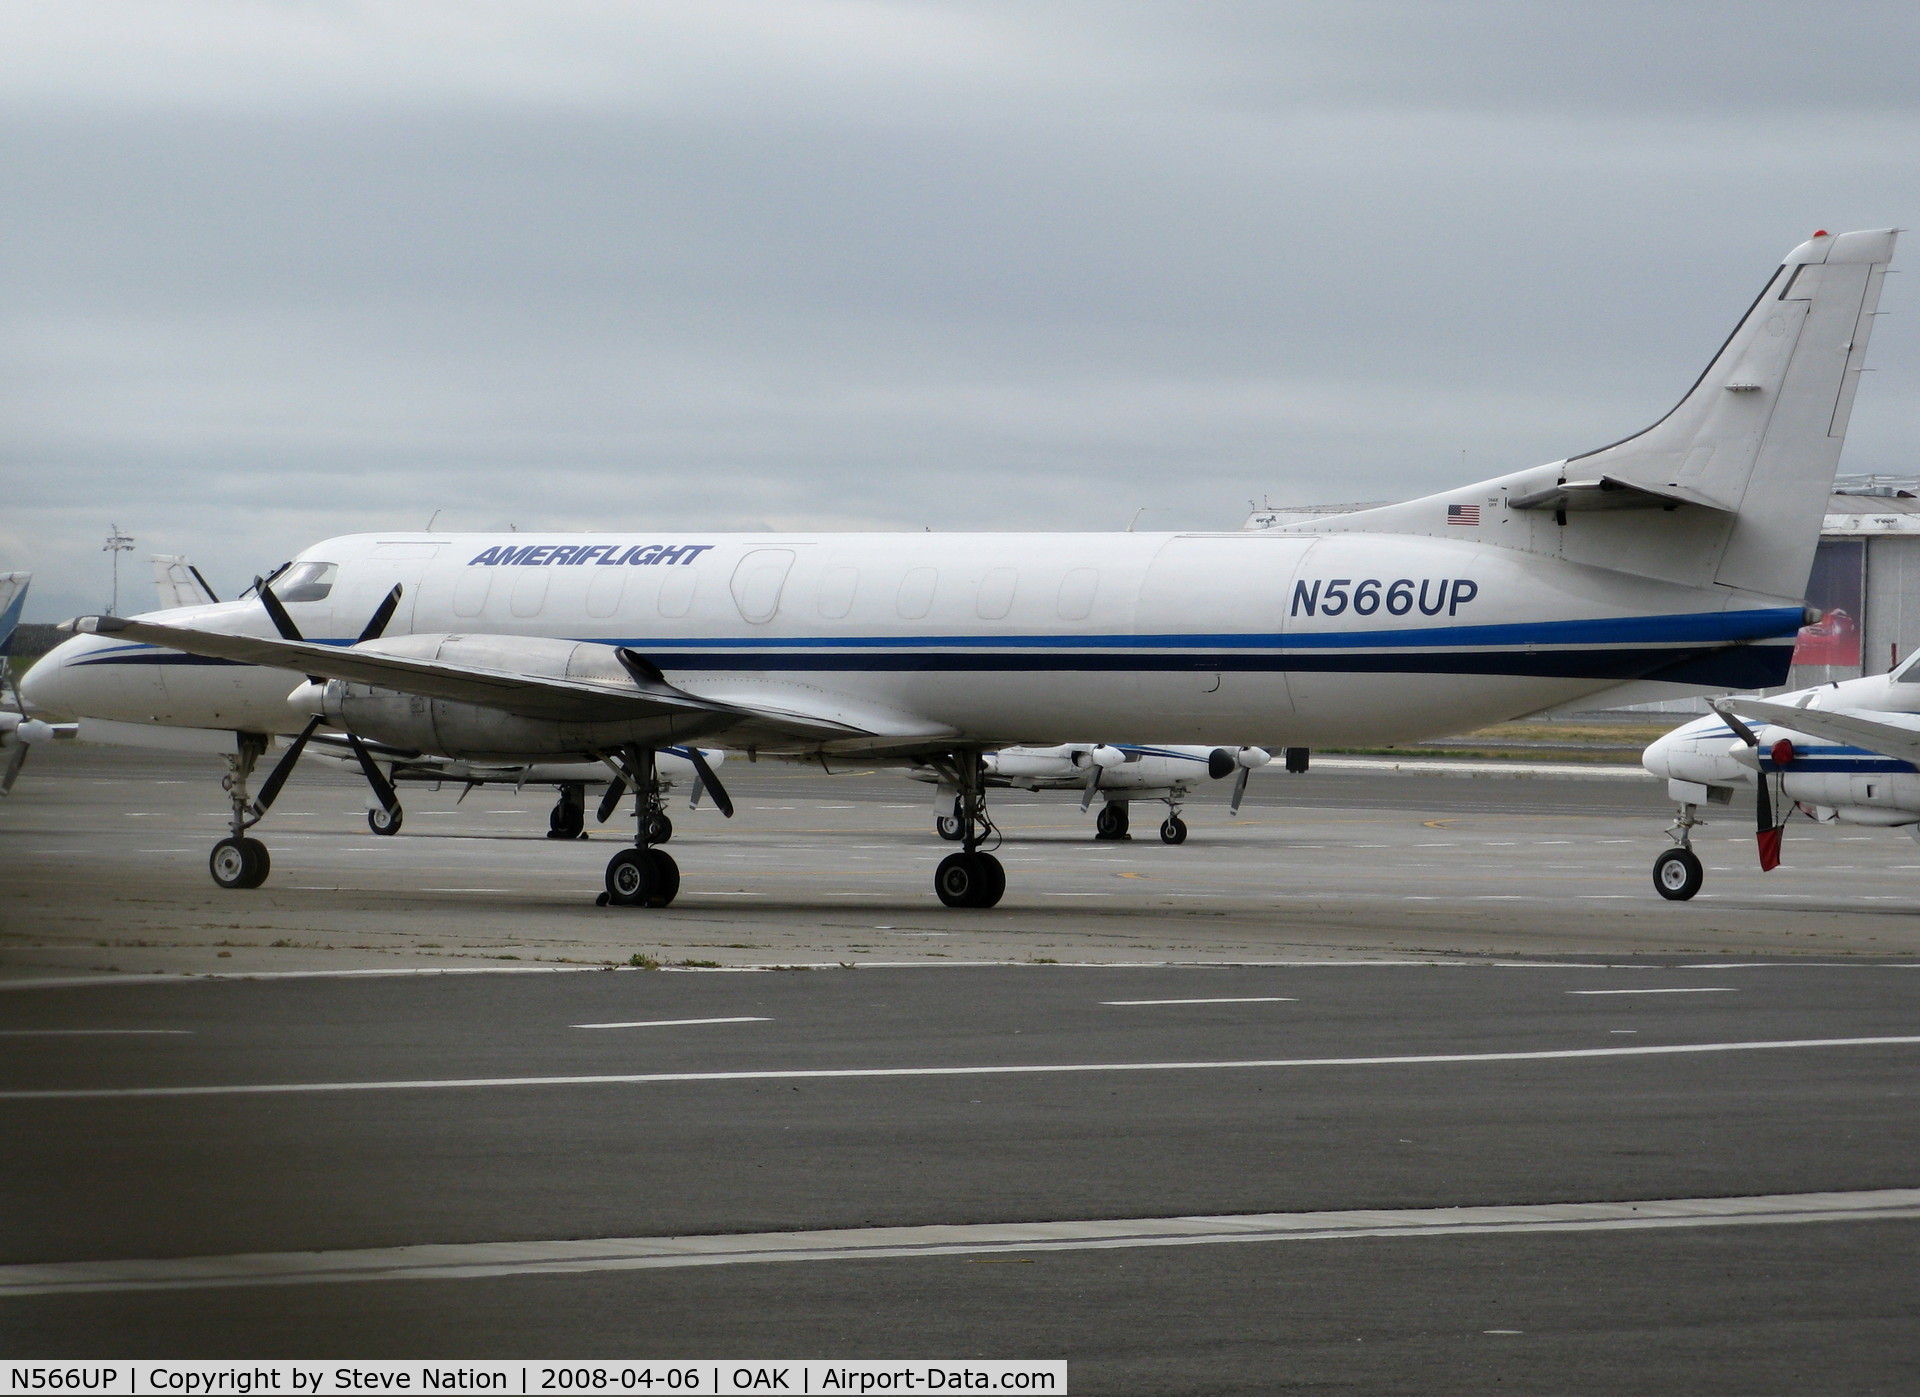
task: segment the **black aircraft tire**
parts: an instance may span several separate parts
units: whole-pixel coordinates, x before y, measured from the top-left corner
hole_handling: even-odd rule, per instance
[[[947,856],[936,870],[935,891],[943,904],[951,908],[975,908],[992,906],[1004,890],[1005,876],[997,860],[977,853],[957,852]]]
[[[265,846],[257,840],[246,837],[230,837],[217,842],[210,854],[209,865],[210,873],[217,885],[230,890],[256,889],[266,880],[271,866],[270,856]]]
[[[677,864],[672,857],[662,850],[651,848],[645,851],[652,869],[654,883],[645,903],[648,907],[661,908],[671,904],[680,888],[681,876]]]
[[[671,820],[663,814],[656,814],[648,817],[646,824],[647,842],[651,845],[665,844],[673,838],[674,828]]]
[[[564,801],[556,804],[550,814],[548,839],[570,840],[582,837],[584,833],[585,817],[584,807],[570,805]]]
[[[1130,812],[1128,806],[1121,802],[1109,802],[1104,804],[1096,817],[1096,839],[1102,841],[1129,840]]]
[[[1160,826],[1159,835],[1162,842],[1172,846],[1184,843],[1188,836],[1188,828],[1185,822],[1177,816],[1169,816]]]
[[[1004,895],[1006,887],[1006,874],[1003,866],[998,859],[989,854],[975,854],[983,873],[982,887],[979,899],[974,905],[984,909],[996,906]]]
[[[649,856],[653,851],[627,847],[615,854],[606,867],[605,884],[608,903],[618,906],[643,906],[655,894],[658,876],[654,862]]]
[[[368,810],[367,822],[371,830],[376,834],[384,836],[396,835],[403,825],[403,809],[396,805],[390,812],[381,806]]]
[[[1704,870],[1699,860],[1690,849],[1675,848],[1664,851],[1655,861],[1652,869],[1654,886],[1663,898],[1673,901],[1691,900],[1699,891],[1704,881]]]
[[[940,838],[955,843],[963,838],[965,826],[961,800],[955,799],[952,814],[937,815],[935,822],[936,832]]]

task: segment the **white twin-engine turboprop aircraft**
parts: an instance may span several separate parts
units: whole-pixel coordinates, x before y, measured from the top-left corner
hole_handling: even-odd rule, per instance
[[[1272,756],[1258,747],[1081,743],[1015,747],[982,754],[981,775],[986,786],[1029,790],[1077,790],[1080,794],[1083,814],[1098,793],[1104,801],[1095,823],[1097,840],[1129,840],[1130,806],[1133,800],[1156,800],[1168,805],[1168,813],[1158,829],[1161,841],[1168,844],[1183,844],[1189,831],[1180,813],[1185,800],[1201,782],[1236,775],[1229,811],[1237,816],[1251,771],[1268,764]],[[935,829],[941,837],[955,842],[964,837],[964,803],[956,791],[941,783],[935,797]],[[1306,771],[1308,754],[1304,749],[1288,749],[1285,760],[1289,771]],[[917,770],[913,779],[939,783],[937,773]]]
[[[1785,675],[1817,537],[1895,231],[1818,234],[1791,252],[1680,405],[1649,429],[1597,451],[1401,504],[1250,533],[357,535],[317,543],[250,598],[146,618],[87,617],[26,679],[28,702],[47,711],[233,731],[231,835],[214,847],[212,873],[224,887],[258,885],[267,851],[247,833],[302,750],[298,739],[252,798],[246,780],[272,733],[312,733],[323,723],[365,741],[467,762],[604,761],[638,792],[635,841],[605,871],[609,902],[659,906],[673,899],[679,870],[648,838],[658,749],[701,742],[820,762],[892,760],[929,769],[958,793],[963,847],[940,863],[935,890],[948,906],[993,906],[1005,888],[984,798],[982,752],[1101,734],[1113,743],[1199,742],[1263,747],[1398,744],[1527,714],[1640,680],[1682,694],[1776,685]],[[700,772],[719,805],[730,806],[711,771]]]
[[[1760,864],[1764,872],[1779,865],[1784,824],[1797,807],[1818,823],[1907,828],[1920,840],[1920,654],[1890,673],[1823,685],[1765,699],[1738,696],[1715,701],[1716,715],[1696,719],[1659,738],[1643,753],[1643,765],[1666,780],[1680,813],[1668,832],[1676,846],[1660,853],[1653,866],[1654,887],[1669,900],[1690,900],[1701,888],[1705,871],[1691,848],[1691,829],[1705,823],[1697,812],[1709,804],[1732,805],[1738,792],[1753,788]]]

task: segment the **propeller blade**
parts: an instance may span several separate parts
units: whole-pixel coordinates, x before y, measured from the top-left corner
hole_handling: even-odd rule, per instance
[[[627,781],[622,777],[616,777],[609,786],[599,803],[596,814],[596,823],[603,824],[607,822],[619,805],[627,789]]]
[[[356,735],[349,733],[347,737],[348,744],[356,757],[369,784],[385,810],[390,813],[398,808],[397,796],[393,787],[385,775],[381,772],[362,742]]]
[[[323,721],[323,717],[315,716],[297,737],[270,773],[262,785],[254,803],[258,811],[263,812],[271,806],[297,763],[309,739]]]
[[[1100,776],[1103,769],[1098,764],[1090,763],[1087,777],[1083,787],[1083,792],[1080,808],[1081,813],[1086,813],[1090,805],[1098,786]]]
[[[1731,709],[1719,704],[1713,704],[1714,710],[1728,725],[1738,738],[1750,747],[1757,748],[1759,744],[1759,739],[1756,733],[1736,714]]]
[[[697,776],[691,785],[688,809],[691,811],[697,809],[702,794],[705,788],[703,783]]]
[[[9,794],[25,762],[29,748],[26,743],[16,743],[7,760],[4,772],[0,774],[0,796]]]
[[[702,786],[710,792],[715,806],[729,819],[734,815],[734,807],[729,795],[700,750],[691,744],[685,750],[688,759],[694,767]]]
[[[1771,791],[1771,778],[1763,768],[1757,774],[1756,819],[1756,838],[1761,871],[1770,871],[1780,864],[1784,819],[1776,824],[1773,817]]]
[[[380,637],[394,614],[402,595],[402,587],[397,583],[386,596],[365,625],[356,643],[363,643]]]
[[[280,601],[272,592],[269,586],[262,583],[257,591],[263,606],[282,638],[292,641],[303,641],[304,637]]]
[[[1236,818],[1246,791],[1251,771],[1247,768],[1242,768],[1235,781],[1230,802],[1230,818]]]

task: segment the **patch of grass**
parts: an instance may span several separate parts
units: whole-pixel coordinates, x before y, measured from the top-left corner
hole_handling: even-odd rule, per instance
[[[518,955],[512,954],[497,954],[490,957],[492,959],[508,961],[517,961],[521,959]]]
[[[1052,957],[1047,957],[1038,956],[1034,957],[1030,957],[1030,963],[1039,964],[1060,964],[1059,959]]]
[[[697,959],[686,959],[679,963],[686,968],[720,968],[721,963],[713,960]]]
[[[650,971],[657,971],[661,969],[661,962],[649,955],[636,952],[630,956],[628,963],[632,967]]]

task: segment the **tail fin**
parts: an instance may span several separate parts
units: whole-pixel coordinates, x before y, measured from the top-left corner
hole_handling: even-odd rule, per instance
[[[0,658],[9,655],[15,631],[22,614],[27,591],[33,574],[29,572],[0,572]]]
[[[1461,536],[1455,525],[1471,525],[1476,541],[1698,588],[1714,586],[1797,600],[1805,589],[1896,230],[1871,230],[1834,236],[1822,232],[1790,254],[1682,402],[1651,428],[1596,451],[1404,503],[1280,527],[1285,532],[1372,532]]]
[[[153,555],[152,559],[159,610],[169,610],[215,602],[219,600],[197,568],[185,556]]]
[[[1896,230],[1871,230],[1834,236],[1823,233],[1794,249],[1688,395],[1661,421],[1635,436],[1566,461],[1563,476],[1570,490],[1643,493],[1656,503],[1688,503],[1734,515],[1713,579],[1723,585],[1778,596],[1798,596],[1804,589],[1864,360],[1883,276],[1895,245]]]

